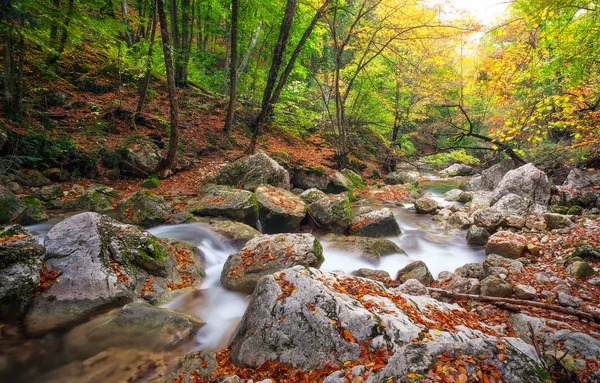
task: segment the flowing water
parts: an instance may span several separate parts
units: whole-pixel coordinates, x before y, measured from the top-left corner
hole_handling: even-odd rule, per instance
[[[193,243],[200,249],[205,262],[206,277],[197,290],[179,297],[164,307],[186,313],[203,319],[207,323],[197,332],[196,342],[189,347],[193,349],[207,348],[217,350],[226,345],[244,313],[249,301],[248,296],[223,289],[220,284],[220,276],[223,265],[228,256],[238,250],[219,240],[203,223],[166,225],[148,229],[151,233],[159,237],[176,239]],[[445,270],[452,271],[459,266],[472,262],[482,262],[485,256],[482,248],[470,248],[466,243],[464,229],[448,233],[436,226],[437,222],[432,221],[431,216],[416,214],[412,205],[391,208],[403,233],[400,237],[389,238],[407,253],[383,256],[379,263],[375,264],[345,252],[329,248],[327,241],[323,241],[325,263],[320,268],[325,271],[341,270],[348,273],[361,268],[386,270],[394,278],[397,270],[416,259],[425,262],[434,276]],[[448,181],[431,179],[421,182],[421,187],[442,205],[452,204],[443,200],[443,193],[458,186],[458,181]],[[32,231],[38,232],[41,243],[47,232],[58,220],[28,227]],[[321,237],[323,233],[314,232],[317,237]]]

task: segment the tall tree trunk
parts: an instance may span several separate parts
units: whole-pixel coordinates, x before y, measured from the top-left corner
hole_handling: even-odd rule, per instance
[[[181,0],[181,37],[179,54],[177,55],[175,64],[176,72],[175,74],[177,87],[187,87],[188,67],[190,52],[190,48],[189,44],[190,40],[189,36],[190,30],[190,17],[189,13],[190,7],[190,0]]]
[[[245,72],[249,59],[258,41],[260,34],[260,33],[262,26],[262,19],[260,19],[256,29],[256,31],[253,38],[250,43],[246,52],[238,69],[238,75]]]
[[[55,50],[52,52],[47,61],[50,65],[56,62],[60,57],[66,45],[68,38],[68,28],[72,18],[74,11],[74,0],[69,0],[67,12],[63,25],[60,28],[60,36]]]
[[[238,0],[232,0],[231,34],[230,41],[231,39],[230,66],[230,92],[229,103],[226,118],[224,129],[224,133],[228,135],[231,133],[235,109],[237,86],[237,44],[238,22]]]
[[[134,40],[128,18],[127,0],[121,0],[121,9],[122,13],[123,23],[125,26],[125,31],[126,39],[128,47],[130,47],[134,44]]]
[[[15,31],[8,31],[3,34],[4,44],[4,55],[3,59],[4,73],[4,112],[7,117],[14,119],[19,119],[23,111],[22,104],[23,86],[22,81],[24,53],[24,41],[21,35]]]
[[[154,0],[152,2],[152,23],[150,41],[147,58],[145,75],[141,83],[139,94],[139,99],[134,118],[140,115],[144,106],[151,78],[151,69],[152,63],[153,47],[155,39],[156,31],[157,20],[156,11],[156,5]]]
[[[157,0],[158,15],[160,24],[163,52],[167,76],[170,108],[170,136],[167,156],[162,160],[159,176],[166,177],[171,174],[173,168],[176,160],[177,151],[179,136],[178,117],[177,94],[175,83],[175,78],[173,70],[173,66],[166,13],[165,0]]]
[[[270,103],[272,92],[276,82],[289,36],[297,4],[297,0],[287,0],[286,7],[279,34],[278,40],[275,47],[271,67],[269,72],[261,106],[261,110],[256,118],[249,127],[254,131],[248,151],[250,153],[254,153],[258,136],[259,136],[263,122],[264,122],[270,110]]]
[[[49,40],[50,44],[53,44],[56,40],[58,32],[59,23],[58,20],[60,16],[60,10],[61,6],[60,4],[60,0],[50,0],[53,6],[51,12],[51,18]]]

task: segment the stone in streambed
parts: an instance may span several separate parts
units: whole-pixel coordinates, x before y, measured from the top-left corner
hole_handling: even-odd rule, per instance
[[[434,279],[432,275],[427,267],[423,261],[414,261],[398,271],[395,279],[398,281],[404,282],[410,279],[416,279],[425,286],[430,286]]]
[[[486,246],[486,254],[496,254],[506,258],[515,259],[520,258],[527,245],[527,240],[524,236],[508,231],[502,231],[496,233],[489,237]]]
[[[222,218],[212,217],[196,217],[193,222],[199,222],[205,224],[209,229],[215,233],[224,241],[229,243],[236,248],[241,248],[250,240],[254,238],[259,237],[262,235],[259,231],[250,226],[243,223]]]
[[[417,213],[424,214],[431,214],[435,212],[438,208],[438,203],[434,200],[430,198],[420,198],[415,201],[414,206],[416,210]]]
[[[173,211],[173,206],[161,197],[147,190],[141,190],[134,193],[127,198],[120,201],[117,205],[118,217],[121,222],[138,225],[144,227],[149,227],[164,223],[169,218]]]
[[[95,184],[83,192],[83,193],[78,199],[76,203],[78,209],[80,209],[93,212],[102,213],[113,209],[113,202],[115,202],[119,196],[119,192],[112,188],[99,184]]]
[[[313,203],[308,206],[308,212],[310,216],[316,223],[320,227],[338,234],[343,234],[351,224],[352,217],[350,203],[347,194],[341,194],[325,197]]]
[[[260,186],[255,190],[256,200],[258,204],[260,227],[263,233],[274,234],[272,233],[292,232],[298,230],[299,227],[306,214],[306,206],[303,200],[298,196],[285,189],[277,188],[269,186]]]
[[[289,190],[290,188],[290,177],[288,172],[274,160],[264,153],[260,152],[232,163],[221,169],[217,175],[218,184],[240,187],[247,190],[252,190],[263,184],[267,184]]]
[[[401,234],[399,226],[393,213],[388,208],[383,208],[383,209],[372,211],[355,217],[349,228],[349,234],[353,235],[378,238],[376,237],[397,236]]]
[[[249,191],[236,189],[226,186],[220,186],[212,184],[206,184],[200,189],[201,197],[193,199],[188,202],[187,211],[196,215],[203,216],[210,216],[228,218],[237,221],[245,223],[251,226],[256,226],[258,218],[258,206],[254,194]]]
[[[347,251],[358,257],[360,257],[374,263],[379,263],[380,257],[395,254],[407,254],[393,242],[385,239],[354,236],[343,236],[332,234],[328,234],[321,239],[324,241],[331,241],[331,243],[326,243],[325,247]]]

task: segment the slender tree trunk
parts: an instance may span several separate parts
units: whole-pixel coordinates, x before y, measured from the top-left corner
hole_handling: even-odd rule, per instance
[[[17,31],[9,31],[3,34],[4,44],[4,55],[3,59],[4,73],[4,113],[9,117],[15,119],[19,119],[23,113],[22,103],[23,87],[22,82],[24,51],[24,40]]]
[[[72,18],[74,11],[74,0],[69,0],[67,12],[64,22],[60,29],[60,36],[55,50],[51,54],[47,61],[50,65],[56,62],[60,57],[66,45],[68,38],[68,28]]]
[[[156,11],[156,5],[154,0],[152,2],[152,25],[151,30],[150,43],[148,51],[148,55],[146,65],[146,69],[144,78],[141,83],[139,94],[139,99],[134,118],[140,115],[144,106],[151,78],[151,69],[152,63],[153,47],[155,39],[157,22]]]
[[[246,68],[250,57],[253,51],[254,50],[259,38],[261,29],[262,27],[262,19],[260,19],[256,29],[256,31],[241,62],[237,71],[238,71],[238,75],[241,73],[245,73]]]
[[[59,24],[58,20],[60,16],[60,10],[61,6],[60,4],[60,0],[51,0],[52,5],[53,5],[51,13],[52,20],[51,21],[50,28],[49,41],[52,45],[56,40],[58,34],[58,30]]]
[[[125,0],[121,0],[121,8],[123,20],[123,22],[125,26],[126,32],[125,30],[127,44],[129,48],[130,47],[134,44],[134,39],[132,34],[130,25],[128,20],[128,16],[127,1]]]
[[[172,60],[168,26],[166,14],[165,0],[157,0],[158,15],[160,24],[163,51],[168,83],[168,88],[170,108],[170,136],[167,157],[163,159],[159,174],[163,177],[167,177],[172,172],[176,159],[179,136],[178,117],[177,94],[175,83],[175,78],[173,70],[173,64]]]
[[[190,48],[189,44],[190,40],[189,36],[190,30],[190,17],[189,13],[190,5],[190,0],[181,0],[181,32],[180,51],[175,63],[176,71],[176,83],[177,87],[187,87],[188,67],[190,52]]]
[[[228,135],[231,134],[235,110],[237,86],[237,44],[238,22],[238,0],[232,0],[231,27],[231,47],[230,58],[231,56],[230,65],[230,92],[229,103],[226,118],[224,129],[224,133]]]
[[[225,49],[225,65],[223,73],[223,93],[228,95],[229,91],[229,86],[228,75],[230,71],[230,67],[231,59],[230,55],[231,49],[231,27],[230,22],[226,20],[226,26]]]
[[[256,118],[250,126],[253,131],[253,135],[248,150],[249,153],[254,153],[258,136],[259,136],[263,122],[264,122],[270,110],[270,102],[272,94],[277,78],[289,36],[297,4],[297,0],[287,0],[286,8],[282,22],[278,39],[274,50],[272,62],[263,96],[261,110]]]

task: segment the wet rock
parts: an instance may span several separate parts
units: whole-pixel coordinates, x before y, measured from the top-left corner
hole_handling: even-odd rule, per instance
[[[439,174],[444,177],[467,176],[472,174],[474,169],[470,166],[465,164],[455,163],[440,171]]]
[[[492,199],[492,205],[506,195],[512,193],[528,199],[543,206],[547,206],[550,199],[550,184],[545,173],[530,163],[513,170],[508,171],[504,176],[500,182],[494,189]]]
[[[65,169],[55,168],[51,168],[42,172],[43,175],[49,179],[54,182],[63,182],[69,180],[70,176],[70,175],[69,171]]]
[[[306,206],[303,200],[298,196],[285,189],[266,186],[261,186],[256,189],[256,199],[258,204],[260,227],[263,233],[271,233],[292,232],[298,230],[299,227],[306,214]]]
[[[343,174],[337,171],[331,174],[322,168],[310,168],[308,169],[294,169],[290,175],[292,184],[296,187],[304,189],[315,189],[330,193],[339,193],[348,191],[348,181]]]
[[[430,198],[420,198],[415,201],[414,205],[417,213],[425,214],[429,214],[433,213],[438,209],[438,205],[436,201]]]
[[[351,273],[351,275],[358,277],[366,278],[376,280],[390,280],[391,278],[390,274],[387,272],[383,270],[377,270],[365,268],[361,268],[357,270],[356,270]]]
[[[308,208],[308,212],[313,220],[320,226],[335,233],[341,234],[344,233],[351,223],[352,218],[350,204],[347,194],[340,194],[327,197],[309,205]]]
[[[26,185],[34,187],[41,187],[49,185],[52,183],[49,179],[45,177],[42,173],[37,170],[33,169],[21,169],[19,172],[19,177],[25,181]]]
[[[197,374],[197,377],[201,379],[205,378],[207,379],[211,377],[212,373],[218,366],[215,353],[209,350],[201,350],[188,353],[183,357],[179,358],[170,366],[163,383],[171,383],[178,380],[181,382],[188,382],[192,380],[192,374]],[[224,381],[219,381],[220,383],[224,383]]]
[[[447,201],[457,201],[462,194],[465,193],[461,190],[459,189],[454,189],[450,190],[444,194],[444,199]]]
[[[526,215],[530,213],[541,213],[545,211],[545,207],[534,202],[530,199],[516,194],[510,193],[505,195],[492,205],[492,208],[502,212],[505,215],[510,214],[515,215],[522,216]]]
[[[561,214],[551,213],[546,213],[543,217],[545,221],[547,229],[550,230],[559,229],[569,227],[573,225],[573,222],[566,216]]]
[[[558,301],[561,306],[568,307],[572,307],[576,308],[584,304],[582,300],[578,298],[563,292],[559,292],[558,295]]]
[[[209,229],[217,234],[221,239],[239,249],[246,245],[247,242],[252,239],[261,236],[261,233],[257,230],[250,226],[242,223],[222,218],[204,217],[200,217],[195,220],[197,221],[206,224]]]
[[[581,279],[595,274],[594,270],[587,262],[583,261],[575,261],[569,266],[567,270],[570,275],[575,278]]]
[[[15,219],[15,223],[22,225],[32,225],[46,220],[49,218],[45,211],[43,202],[38,199],[34,197],[24,197],[25,208],[19,214]]]
[[[237,221],[245,223],[251,226],[256,226],[258,219],[258,206],[254,194],[248,191],[236,189],[226,186],[219,186],[212,184],[207,184],[200,189],[201,197],[188,201],[188,205],[186,210],[196,215],[228,218]]]
[[[16,216],[25,208],[24,204],[8,189],[1,185],[0,186],[0,224],[9,223]]]
[[[492,275],[487,277],[481,281],[481,295],[485,296],[498,297],[508,297],[513,294],[513,290],[512,285],[508,282],[494,275]]]
[[[151,141],[146,139],[133,142],[121,150],[121,159],[119,165],[120,171],[124,174],[139,177],[146,177],[157,172],[162,158],[158,146]]]
[[[315,202],[327,196],[328,195],[324,192],[320,190],[315,188],[311,188],[304,191],[300,194],[300,197],[305,203],[310,204]]]
[[[508,231],[500,231],[489,237],[486,246],[486,254],[496,254],[506,258],[515,259],[520,258],[527,244],[527,240],[524,236]]]
[[[535,298],[537,296],[537,292],[535,288],[531,286],[521,284],[517,284],[514,288],[514,292],[517,298],[527,300]]]
[[[321,239],[324,241],[332,241],[324,246],[350,252],[355,256],[360,257],[374,263],[378,264],[380,257],[393,254],[405,254],[404,250],[400,248],[393,242],[385,239],[353,236],[343,236],[332,234],[328,234]]]
[[[273,235],[266,235],[250,240],[240,252],[230,255],[225,263],[221,276],[221,285],[228,290],[244,292],[250,294],[254,289],[260,278],[281,270],[298,265],[314,267],[320,267],[324,260],[320,241],[310,234],[277,234]]]
[[[474,194],[472,192],[464,191],[457,197],[456,201],[464,203],[468,203],[472,201],[473,200],[473,196]]]
[[[472,220],[467,213],[463,212],[454,212],[448,219],[446,223],[446,227],[452,229],[456,228],[461,229],[466,229],[472,225]]]
[[[95,184],[83,192],[83,194],[77,199],[77,208],[88,211],[102,213],[113,209],[113,202],[116,202],[119,196],[119,192],[112,188],[99,184]]]
[[[410,184],[414,186],[418,186],[418,181],[416,176],[409,172],[405,172],[399,171],[390,173],[385,176],[384,181],[387,185]]]
[[[414,261],[398,271],[395,279],[398,281],[405,282],[410,279],[416,279],[425,286],[430,286],[434,279],[432,275],[427,267],[423,261]]]
[[[26,331],[31,335],[40,335],[57,328],[70,327],[108,309],[121,306],[132,301],[136,297],[140,297],[152,303],[161,303],[173,291],[193,286],[201,281],[204,274],[198,248],[178,241],[160,240],[134,226],[122,224],[108,217],[95,213],[83,213],[71,217],[59,223],[48,232],[45,243],[47,253],[45,261],[49,269],[59,271],[62,275],[49,289],[35,299],[25,318]]]
[[[95,318],[90,321],[75,328],[68,332],[64,339],[64,349],[67,355],[77,358],[86,358],[111,347],[129,347],[133,346],[155,350],[171,348],[183,342],[192,340],[200,327],[205,323],[201,320],[178,312],[152,306],[146,303],[135,302]]]
[[[399,226],[393,213],[387,208],[373,211],[358,216],[354,218],[348,230],[349,234],[353,235],[378,238],[376,237],[397,236],[401,234]]]
[[[63,191],[60,185],[55,184],[55,185],[44,186],[39,190],[34,193],[35,197],[42,201],[49,201],[57,199],[63,196]]]
[[[120,201],[117,205],[118,218],[121,222],[138,225],[144,227],[150,227],[165,223],[173,211],[173,206],[161,197],[147,190],[141,190],[134,193],[127,198]]]
[[[416,279],[407,279],[403,284],[396,288],[398,292],[410,295],[418,296],[422,296],[429,295],[429,293],[427,289],[421,282]]]
[[[516,274],[524,272],[523,264],[519,261],[512,259],[507,258],[494,254],[489,254],[483,264],[484,275],[488,276],[513,273]]]
[[[485,246],[488,240],[490,233],[485,228],[472,225],[467,232],[467,243],[472,246]]]
[[[477,210],[473,215],[473,221],[476,226],[485,228],[490,233],[495,231],[502,223],[504,219],[505,215],[501,212],[495,209],[491,208],[484,208],[486,209]]]
[[[462,277],[467,278],[472,278],[481,279],[485,277],[485,272],[483,268],[483,264],[479,263],[469,263],[460,267],[455,270],[455,274]]]
[[[239,187],[248,190],[252,190],[263,184],[267,184],[289,190],[290,188],[290,177],[288,172],[274,160],[264,153],[260,152],[258,153],[237,161],[221,169],[217,175],[217,179],[220,184]]]
[[[577,190],[585,188],[591,186],[600,184],[600,171],[591,171],[584,169],[573,168],[569,173],[563,185],[569,188]]]
[[[40,273],[45,253],[44,247],[39,244],[37,237],[17,225],[5,228],[0,231],[0,318],[7,320],[19,319],[24,313],[26,307],[39,287],[40,281]]]
[[[471,180],[467,181],[460,186],[460,189],[467,191],[492,191],[500,182],[506,173],[511,170],[516,168],[517,166],[515,162],[511,160],[505,160],[487,169],[482,171],[480,176],[474,177]]]
[[[349,169],[342,169],[340,172],[343,177],[343,182],[344,186],[346,186],[348,191],[353,191],[351,190],[358,189],[363,190],[365,187],[365,183],[361,175]]]

